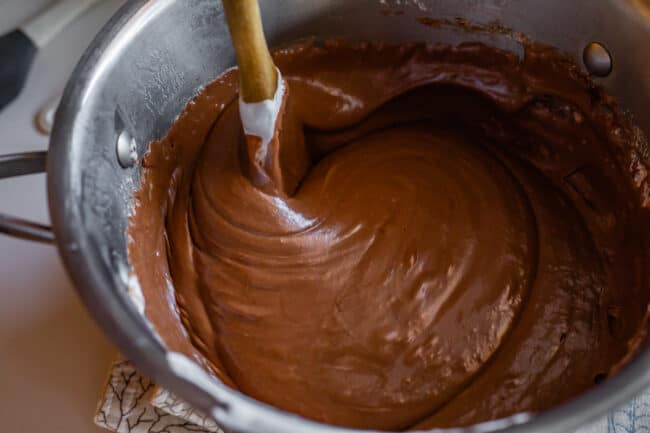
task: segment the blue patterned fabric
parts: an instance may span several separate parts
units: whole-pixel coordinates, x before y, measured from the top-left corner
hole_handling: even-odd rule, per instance
[[[591,425],[580,429],[577,433],[650,433],[650,389],[623,407],[614,411],[605,417]]]

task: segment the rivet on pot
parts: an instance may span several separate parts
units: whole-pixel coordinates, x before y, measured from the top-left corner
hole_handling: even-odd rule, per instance
[[[117,155],[119,163],[123,168],[129,168],[135,165],[138,160],[137,147],[135,139],[125,130],[118,135],[116,145]]]
[[[600,77],[606,77],[611,73],[613,65],[612,57],[608,49],[603,44],[596,42],[592,42],[586,46],[583,52],[583,61],[590,74]]]

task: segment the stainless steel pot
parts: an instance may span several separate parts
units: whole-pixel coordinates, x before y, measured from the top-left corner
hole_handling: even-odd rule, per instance
[[[104,330],[136,365],[159,383],[212,416],[227,429],[244,433],[275,433],[342,432],[347,430],[308,421],[257,402],[218,383],[196,377],[191,366],[185,369],[174,368],[164,348],[131,303],[126,291],[129,275],[126,230],[132,192],[138,184],[140,166],[131,164],[130,150],[142,156],[151,140],[162,137],[185,104],[205,84],[235,63],[219,0],[136,0],[125,5],[100,32],[79,63],[67,87],[57,116],[47,163],[49,198],[53,229],[0,215],[0,230],[29,239],[56,242],[68,270],[84,302]],[[415,22],[421,16],[449,19],[461,17],[476,23],[501,24],[528,35],[533,39],[557,46],[582,61],[584,48],[592,41],[603,42],[614,60],[612,74],[600,80],[636,117],[636,122],[649,135],[650,131],[650,5],[644,0],[430,0],[261,0],[265,27],[272,46],[308,36],[401,41],[423,40],[453,42],[479,40],[517,51],[517,43],[504,35],[483,33],[471,34],[448,27],[428,27]],[[518,416],[457,431],[461,432],[496,431],[521,432],[567,432],[631,399],[650,384],[650,346],[646,345],[638,356],[617,375],[577,399],[538,416]],[[0,159],[0,178],[43,171],[46,153],[7,156]]]

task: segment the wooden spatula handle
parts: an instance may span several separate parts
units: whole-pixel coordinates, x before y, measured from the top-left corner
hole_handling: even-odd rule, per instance
[[[244,101],[250,103],[258,102],[268,99],[272,99],[276,91],[277,85],[277,71],[272,59],[264,36],[258,0],[223,0],[224,9],[237,58],[240,74],[241,95]]]

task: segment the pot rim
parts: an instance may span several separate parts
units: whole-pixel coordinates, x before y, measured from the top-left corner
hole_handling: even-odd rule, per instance
[[[117,288],[124,284],[103,265],[100,246],[95,243],[84,225],[81,207],[81,174],[77,149],[84,123],[90,117],[83,111],[84,99],[96,83],[95,77],[113,59],[120,44],[113,44],[118,36],[133,30],[137,21],[153,16],[156,8],[164,8],[171,0],[134,0],[123,5],[97,35],[80,60],[69,80],[56,116],[47,164],[49,209],[60,255],[81,299],[103,331],[133,363],[147,375],[194,406],[209,414],[222,426],[242,432],[264,431],[268,433],[308,432],[317,433],[350,433],[362,431],[318,423],[289,413],[253,399],[220,383],[202,387],[188,378],[188,374],[176,375],[167,358],[168,352],[154,337],[144,321],[127,301],[126,296],[116,296]],[[567,403],[531,417],[522,414],[465,428],[444,429],[439,431],[474,433],[492,431],[541,433],[571,431],[626,403],[650,385],[650,345],[644,344],[635,358],[616,375]]]

